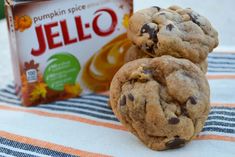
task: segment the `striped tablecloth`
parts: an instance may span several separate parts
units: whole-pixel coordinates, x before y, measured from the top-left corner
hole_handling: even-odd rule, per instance
[[[162,152],[155,152],[145,147],[141,142],[131,134],[122,126],[114,115],[111,109],[107,105],[108,95],[95,94],[85,95],[80,98],[72,99],[65,101],[59,101],[48,105],[43,104],[37,107],[27,108],[21,107],[20,101],[15,94],[13,83],[8,84],[6,87],[0,90],[0,156],[18,156],[22,157],[41,156],[39,157],[50,156],[109,156],[132,157],[159,157],[173,157],[177,156],[184,157],[212,156],[217,157],[225,156],[226,157],[235,157],[235,53],[214,53],[209,56],[209,71],[207,76],[209,80],[211,88],[211,104],[212,108],[209,117],[203,130],[195,140],[184,148]]]

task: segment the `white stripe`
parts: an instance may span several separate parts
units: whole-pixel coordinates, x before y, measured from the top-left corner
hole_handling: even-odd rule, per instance
[[[62,106],[62,104],[74,105],[74,103],[69,102],[58,102],[59,105],[61,103],[61,106],[57,105],[59,106],[56,105],[56,106],[52,104],[43,104],[42,107],[48,107],[46,106],[50,107],[62,109],[73,109],[75,111],[83,111],[96,114],[99,115],[107,116],[111,117],[115,117],[114,115],[110,114],[102,113],[97,111],[93,111],[86,109],[79,108],[79,109],[75,107],[70,107]],[[95,109],[93,110],[100,108],[98,109],[102,109],[106,111],[112,112],[111,110],[107,109],[101,108],[98,106],[91,106],[77,103],[77,105],[85,107],[89,107]],[[0,96],[0,99],[14,103],[21,103],[20,101],[12,99],[10,99]],[[57,111],[60,112],[65,112],[70,113],[69,111]],[[34,108],[40,109],[42,108],[38,108],[36,107]],[[44,110],[49,110],[45,108]]]
[[[234,129],[234,127],[230,126],[225,126],[217,125],[211,124],[213,125],[206,125],[204,126],[205,128],[210,127],[222,127],[224,129]],[[214,120],[214,121],[218,122],[215,120]],[[208,120],[207,122],[209,122]],[[225,122],[224,121],[224,123],[225,123]]]
[[[235,95],[234,97],[235,89],[235,85],[234,80],[209,80],[210,87],[211,91],[211,102],[220,102],[221,104],[226,103],[234,103],[235,101]]]
[[[106,123],[121,125],[121,123],[116,121],[103,119],[94,117],[87,115],[75,113],[63,111],[50,110],[41,108],[35,108],[36,110],[45,111],[49,113],[54,113],[64,115],[62,114],[74,116],[77,117],[75,116],[79,117],[92,120],[100,122],[108,122]],[[115,117],[109,116],[108,116],[106,117],[117,118],[114,116]]]
[[[228,56],[211,56],[208,58],[208,62],[212,62],[219,63],[223,62],[228,63],[232,63],[232,66],[235,62],[235,54],[234,56],[234,60],[232,56],[232,58]]]
[[[82,97],[87,98],[91,98],[98,99],[106,101],[110,100],[109,99],[108,97],[105,97],[97,95],[85,95]]]
[[[15,99],[18,99],[18,96],[11,94],[6,92],[0,91],[0,94],[5,96],[8,97]]]
[[[75,104],[86,103],[90,103],[97,104],[102,106],[104,107],[96,106],[95,107],[109,111],[111,110],[105,107],[109,107],[107,105],[107,103],[104,103],[93,100],[89,100],[79,99],[72,99],[74,100],[70,99],[69,100],[65,101],[67,100],[63,101],[58,101],[62,103],[67,102],[72,104],[77,103]],[[75,102],[70,102],[70,100],[74,101]],[[91,106],[93,105],[89,105],[87,106]]]
[[[215,49],[214,52],[224,52],[226,55],[226,51],[228,54],[229,52],[234,53],[235,51],[235,46],[221,46],[221,45]],[[213,54],[213,53],[212,52],[212,54]]]
[[[218,68],[214,69],[216,68],[212,68],[208,67],[208,72],[211,73],[220,73],[221,72],[229,74],[234,74],[235,73],[235,69],[233,70],[234,69],[229,70],[231,69]]]
[[[111,112],[111,110],[106,108],[103,108],[99,106],[96,106],[84,104],[83,103],[90,103],[88,102],[101,105],[106,106],[107,104],[101,102],[89,100],[75,99],[73,100],[80,100],[78,101],[83,102],[81,103],[77,102],[76,103],[77,105],[85,107],[89,107],[95,109],[100,109]],[[16,103],[21,103],[21,101],[17,100],[12,100],[14,99],[18,98],[17,97],[7,93],[0,92],[1,94],[0,97],[1,98],[5,100],[6,100]],[[65,101],[59,101],[56,103],[60,104],[64,104],[72,105],[76,104],[73,102],[69,102],[69,100]],[[52,104],[44,104],[47,106],[55,106]],[[5,96],[13,98],[11,99],[4,97],[3,96]],[[71,108],[77,108],[75,107],[67,107],[68,109]],[[1,95],[3,95],[2,97]],[[56,105],[55,107],[57,107]]]
[[[85,117],[89,119],[93,119],[98,120],[109,122],[114,122],[115,124],[115,121],[102,119],[101,118],[91,117],[92,116],[77,113],[73,113],[68,111],[58,111],[55,109],[56,110],[52,110],[45,108],[40,108],[34,107],[36,108],[27,108],[28,110],[32,110],[36,109],[42,111],[46,111],[52,113],[59,113],[64,114],[66,113],[68,115],[76,115],[74,116],[78,115],[77,116],[79,115],[79,117],[81,116]],[[83,109],[78,109],[81,110],[82,110],[86,112],[91,113],[102,116],[110,117],[111,118],[115,118],[115,116],[113,115],[109,115],[105,114],[92,111],[88,111]],[[3,103],[5,104],[14,106],[16,106],[8,103]],[[18,102],[13,100],[12,100],[12,102]],[[62,109],[64,107],[57,107]],[[4,99],[6,98],[2,98],[0,99]],[[52,107],[52,105],[49,106]]]
[[[0,152],[0,156],[1,155],[4,157],[15,157],[15,156],[7,154]]]
[[[73,107],[60,106],[56,106],[52,104],[48,104],[43,106],[44,107],[48,107],[46,106],[55,108],[64,109],[62,110],[70,109],[74,111],[82,111],[95,114],[99,115],[106,116],[114,118],[115,116],[111,114],[102,113],[97,111],[93,111],[86,109],[79,108]],[[64,112],[68,112],[71,113],[69,111],[62,111]],[[70,103],[63,103],[66,104],[72,104]],[[97,108],[93,108],[94,110]],[[80,105],[79,103],[78,105]]]
[[[217,56],[215,57],[222,56],[228,57],[235,58],[235,53],[222,53],[224,52],[220,53],[219,52],[217,53],[211,53],[210,52],[209,57]],[[235,51],[234,50],[234,52],[235,52]]]
[[[211,111],[219,111],[223,112],[223,111],[227,112],[231,112],[235,113],[235,107],[234,109],[228,108],[212,108]]]
[[[231,64],[218,63],[218,64],[213,63],[209,63],[208,67],[209,65],[209,68],[213,69],[222,68],[222,67],[228,70],[231,70],[229,69],[234,70],[235,70],[235,63],[234,65],[232,64]]]
[[[219,132],[205,131],[204,132],[200,132],[199,136],[200,135],[215,135],[224,136],[235,137],[235,134],[223,133]]]
[[[16,89],[9,88],[11,87],[5,87],[7,88],[3,88],[13,93],[17,92],[14,90]]]
[[[214,118],[216,115],[216,117],[220,117],[220,119],[225,120],[222,118],[231,118],[235,119],[235,117],[234,116],[230,116],[222,114],[212,114],[214,115],[209,114],[210,119],[211,118]],[[225,121],[227,121],[226,119]],[[231,122],[231,121],[230,120],[230,122]],[[233,122],[233,121],[232,120],[232,122]]]
[[[111,112],[111,111],[110,109],[106,109],[98,106],[91,106],[82,104],[81,105],[78,101],[77,104],[82,106],[84,107],[88,107],[96,109],[97,108],[105,110]],[[0,99],[14,103],[16,103],[20,104],[21,102],[20,100],[10,99],[6,98],[2,96],[0,96]],[[70,107],[56,106],[52,104],[43,104],[43,106],[48,106],[61,108],[66,109],[68,109],[72,108],[77,109],[74,107]],[[56,102],[59,104],[63,104],[74,105],[74,103],[67,101],[67,102],[65,101],[63,102]],[[103,103],[101,103],[95,102],[93,100],[93,103],[101,104],[105,104]],[[86,103],[91,102],[91,101],[80,101]],[[82,110],[86,111],[85,110],[89,112],[88,110],[84,109],[80,109],[78,110]],[[100,113],[103,114],[105,113]],[[105,115],[107,115],[106,113]]]
[[[229,114],[235,114],[235,112],[231,111],[233,110],[227,111],[217,110],[213,110],[212,108],[211,112],[213,112],[213,116],[215,114],[225,115],[232,116],[230,115]],[[232,115],[234,116],[235,116],[235,115]]]
[[[21,104],[21,101],[20,100],[10,99],[6,98],[2,96],[0,96],[0,99],[7,101],[14,103]],[[0,101],[1,103],[1,100]]]
[[[12,150],[13,151],[15,151],[28,154],[31,155],[37,156],[40,157],[50,157],[47,155],[38,154],[38,153],[26,150],[24,150],[16,148],[10,146],[4,145],[0,143],[0,147],[1,147]]]
[[[42,106],[53,106],[57,107],[58,106],[63,107],[68,109],[72,108],[79,109],[81,109],[76,107],[76,106],[87,107],[91,108],[95,110],[97,109],[102,110],[109,112],[112,112],[112,110],[105,108],[103,108],[99,106],[91,105],[85,103],[87,102],[81,103],[77,102],[75,103],[67,101],[62,101],[64,102],[56,102],[56,106],[53,104],[45,104]],[[71,105],[71,107],[69,107],[63,106],[63,104],[67,105]],[[87,110],[86,108],[85,110]]]
[[[115,121],[111,120],[107,120],[94,117],[89,116],[87,115],[75,113],[68,112],[64,111],[60,111],[50,110],[42,108],[27,108],[27,110],[30,110],[35,111],[33,110],[43,111],[49,113],[54,113],[63,115],[63,114],[67,115],[71,115],[72,116],[84,118],[97,121],[102,122],[106,122],[112,124],[121,125],[120,122]],[[23,107],[16,106],[8,103],[2,102],[0,102],[1,103],[0,105],[3,106],[9,106],[9,105],[19,109]],[[20,112],[22,111],[17,111]],[[55,118],[57,119],[56,116]],[[60,119],[62,118],[57,118]],[[111,117],[110,115],[109,117]],[[73,121],[72,119],[71,121]]]
[[[231,76],[235,75],[235,74],[231,73],[221,72],[209,72],[206,74],[211,76],[216,75],[214,76],[222,75],[220,76],[227,75],[233,75]],[[232,77],[231,79],[227,79],[230,80],[234,80]],[[224,79],[219,79],[222,80]]]
[[[231,124],[235,124],[235,122],[231,121],[225,121],[221,119],[211,119],[206,121],[207,122],[213,122],[211,121],[215,122],[219,122]]]
[[[211,125],[209,126],[204,126],[204,130],[205,129],[212,127],[218,128],[221,129],[227,129],[234,130],[235,131],[233,126],[233,128],[222,126],[215,125]],[[230,134],[234,134],[232,133],[227,133]],[[215,132],[217,132],[216,130]]]

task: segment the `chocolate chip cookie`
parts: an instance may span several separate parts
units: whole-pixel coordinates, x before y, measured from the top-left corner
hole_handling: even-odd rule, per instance
[[[124,57],[124,61],[125,63],[136,60],[142,58],[151,58],[153,57],[143,52],[141,49],[134,45],[132,45],[128,50],[125,55]]]
[[[143,58],[153,58],[153,57],[145,53],[141,49],[134,45],[132,46],[131,46],[129,50],[126,53],[124,57],[124,62],[127,63],[131,61],[132,61]],[[199,63],[196,63],[196,64],[204,73],[205,74],[207,73],[208,63],[207,59]]]
[[[202,71],[195,65],[191,62],[185,59],[179,59],[169,56],[164,56],[151,59],[146,58],[133,61],[128,63],[121,68],[114,77],[110,89],[110,100],[111,106],[115,114],[124,125],[145,144],[150,148],[157,150],[173,149],[184,146],[184,145],[192,140],[203,128],[205,120],[207,119],[210,108],[210,92],[208,82]]]
[[[206,18],[189,8],[183,9],[177,6],[173,6],[165,9],[158,7],[154,7],[138,11],[131,18],[129,22],[128,36],[132,41],[136,45],[141,48],[144,52],[153,57],[156,57],[164,55],[170,55],[179,58],[183,58],[188,59],[194,63],[199,63],[206,60],[208,53],[214,51],[212,50],[218,46],[218,35],[217,31],[213,28],[210,22]]]

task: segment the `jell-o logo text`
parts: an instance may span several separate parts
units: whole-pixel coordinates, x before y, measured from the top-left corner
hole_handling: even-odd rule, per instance
[[[32,48],[31,53],[34,56],[39,56],[43,54],[44,54],[47,49],[53,49],[61,47],[65,45],[73,44],[79,42],[90,39],[92,38],[92,34],[87,33],[86,35],[85,30],[91,28],[93,28],[92,29],[96,35],[103,37],[108,36],[114,32],[116,28],[118,21],[117,15],[116,14],[112,9],[104,8],[105,9],[100,9],[95,12],[94,15],[95,15],[91,23],[83,23],[82,18],[81,16],[77,16],[74,18],[77,31],[76,37],[71,37],[75,35],[73,34],[74,35],[69,34],[67,21],[65,20],[58,21],[43,25],[36,26],[35,29],[37,37],[38,43],[38,48]],[[111,17],[112,21],[112,22],[109,28],[105,29],[105,30],[99,26],[98,22],[101,16],[102,16],[102,12],[106,13]],[[53,29],[57,27],[60,27],[62,33],[58,32],[53,32]],[[55,41],[55,38],[59,37],[61,36],[63,37],[63,41]]]

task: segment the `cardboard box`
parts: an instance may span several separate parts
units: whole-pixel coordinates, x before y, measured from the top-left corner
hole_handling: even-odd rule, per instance
[[[128,24],[128,20],[133,10],[133,0],[71,0],[67,1],[63,0],[43,0],[19,1],[6,0],[5,3],[9,32],[12,56],[12,60],[14,67],[14,74],[17,92],[22,99],[23,105],[30,106],[79,96],[85,93],[107,91],[113,76],[118,69],[123,65],[123,57],[125,53],[129,48],[131,44],[126,35],[126,29]]]

